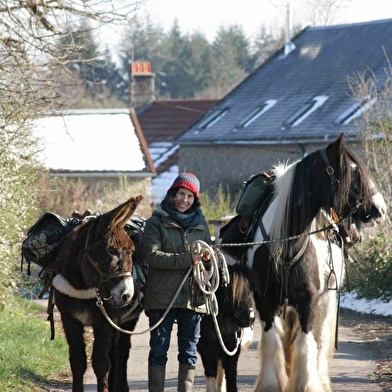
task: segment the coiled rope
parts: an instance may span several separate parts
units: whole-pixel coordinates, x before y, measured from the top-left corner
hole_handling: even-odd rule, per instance
[[[213,248],[203,241],[199,240],[192,243],[192,251],[197,254],[204,255],[207,251],[210,255],[210,271],[206,270],[204,264],[200,263],[193,267],[194,277],[199,287],[205,296],[206,300],[206,304],[208,312],[212,317],[218,339],[222,349],[227,355],[232,356],[236,353],[243,337],[243,329],[241,329],[241,336],[237,339],[235,347],[232,351],[228,350],[223,340],[223,339],[217,317],[219,312],[219,308],[215,293],[219,286],[220,282],[219,280],[221,276],[224,285],[230,284],[230,277],[226,260],[222,252],[218,248]],[[203,275],[205,276],[203,280]]]

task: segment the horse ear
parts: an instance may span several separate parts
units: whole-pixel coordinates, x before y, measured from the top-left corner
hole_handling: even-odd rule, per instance
[[[340,156],[341,151],[344,149],[344,132],[342,132],[335,142],[332,143],[328,145],[327,149],[331,156]]]
[[[132,197],[124,203],[120,205],[112,210],[104,214],[105,224],[110,224],[110,227],[113,228],[120,225],[124,226],[127,221],[132,217],[135,212],[138,205],[143,198],[142,194],[135,197]]]

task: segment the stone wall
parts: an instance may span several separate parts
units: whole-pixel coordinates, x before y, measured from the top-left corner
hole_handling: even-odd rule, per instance
[[[221,186],[225,192],[228,189],[233,199],[237,196],[243,182],[248,179],[251,175],[259,172],[268,171],[275,165],[280,162],[286,161],[293,162],[322,147],[326,147],[328,143],[323,144],[310,144],[306,145],[290,144],[284,144],[271,146],[251,145],[204,145],[200,146],[190,145],[181,145],[179,152],[179,170],[192,172],[198,177],[201,183],[201,192],[208,192],[210,197],[214,197],[219,186]],[[346,145],[361,156],[361,148],[360,144],[350,145]]]

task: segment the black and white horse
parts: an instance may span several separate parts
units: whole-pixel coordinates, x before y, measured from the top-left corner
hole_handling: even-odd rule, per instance
[[[329,371],[336,338],[339,291],[344,280],[345,264],[345,245],[352,245],[359,237],[362,229],[382,223],[386,215],[386,204],[363,163],[344,144],[343,134],[324,149],[318,150],[291,165],[285,164],[275,167],[273,171],[274,181],[272,199],[261,214],[253,242],[262,242],[253,246],[247,251],[247,262],[260,281],[262,295],[255,300],[262,324],[262,334],[260,345],[261,365],[254,392],[331,392]]]
[[[201,335],[198,345],[198,351],[201,357],[204,368],[207,392],[225,391],[230,392],[237,392],[237,366],[240,352],[246,349],[252,341],[253,335],[253,324],[255,320],[255,307],[254,298],[261,294],[257,288],[259,283],[250,269],[245,266],[237,264],[228,267],[230,283],[221,282],[215,294],[219,310],[215,322],[212,315],[204,315],[201,325]],[[220,341],[216,328],[218,328],[223,344]]]

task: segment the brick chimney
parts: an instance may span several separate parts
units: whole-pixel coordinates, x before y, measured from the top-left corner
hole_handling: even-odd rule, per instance
[[[154,74],[152,73],[151,66],[150,62],[131,62],[130,77],[131,82],[130,89],[130,106],[135,109],[152,102],[155,100],[155,83]]]

